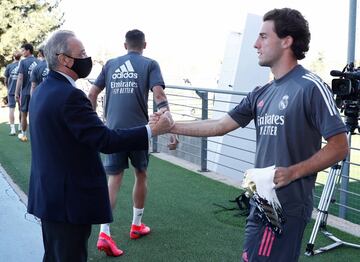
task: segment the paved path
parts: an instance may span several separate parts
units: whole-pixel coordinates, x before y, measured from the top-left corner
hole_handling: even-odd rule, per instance
[[[41,230],[40,224],[35,219],[32,215],[27,214],[25,204],[20,199],[20,195],[23,201],[27,201],[22,192],[16,190],[17,186],[12,183],[2,166],[0,164],[0,261],[9,262],[41,262],[43,255],[43,248]]]

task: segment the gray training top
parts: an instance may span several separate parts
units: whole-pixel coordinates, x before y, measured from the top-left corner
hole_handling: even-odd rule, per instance
[[[106,63],[94,84],[102,89],[106,86],[106,96],[105,113],[106,123],[109,128],[128,128],[147,124],[148,120],[148,114],[147,107],[149,90],[158,85],[165,88],[160,68],[156,61],[143,56],[139,53],[135,52],[131,52],[123,56],[112,59]]]
[[[252,120],[255,121],[257,142],[255,168],[261,168],[273,165],[281,167],[287,167],[309,158],[321,148],[322,136],[326,139],[337,134],[346,132],[346,128],[339,114],[333,99],[331,91],[327,85],[316,75],[298,65],[294,69],[278,80],[274,80],[262,87],[257,87],[251,92],[232,110],[227,113],[243,128]],[[302,216],[309,220],[313,205],[313,191],[317,174],[313,174],[295,181],[284,187],[277,189],[277,194],[285,212],[289,215]]]
[[[33,69],[31,73],[30,80],[30,82],[35,82],[37,86],[38,85],[46,78],[49,72],[49,71],[46,60],[39,60],[39,62]]]
[[[19,62],[14,62],[12,63],[7,65],[6,68],[4,75],[7,79],[8,95],[15,95],[16,85],[18,76]]]
[[[19,68],[19,74],[22,73],[23,75],[23,84],[21,90],[21,95],[30,95],[31,84],[30,79],[31,73],[32,71],[39,62],[39,60],[37,59],[32,55],[20,61]]]

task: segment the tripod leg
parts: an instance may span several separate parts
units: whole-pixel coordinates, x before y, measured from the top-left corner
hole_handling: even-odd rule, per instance
[[[342,166],[341,164],[337,164],[331,167],[331,168],[321,196],[318,207],[318,212],[313,229],[311,235],[309,242],[308,242],[305,254],[306,256],[314,255],[314,244],[316,236],[320,227],[326,224],[327,213],[335,187],[336,182],[336,178],[340,175]]]

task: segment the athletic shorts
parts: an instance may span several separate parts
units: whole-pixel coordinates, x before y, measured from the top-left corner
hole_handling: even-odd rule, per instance
[[[113,175],[117,174],[122,171],[129,168],[129,165],[128,160],[130,159],[132,166],[136,169],[142,171],[146,170],[148,166],[149,160],[149,154],[147,150],[143,150],[145,151],[136,151],[122,152],[111,154],[106,154],[104,157],[103,165],[104,165],[105,170],[108,175]]]
[[[303,217],[291,216],[285,215],[286,220],[283,227],[283,233],[279,236],[275,235],[268,226],[265,225],[258,216],[258,211],[255,206],[251,205],[250,212],[246,222],[244,244],[242,256],[242,261],[247,262],[252,262],[257,261],[261,262],[265,261],[269,262],[278,261],[298,261],[300,255],[302,238],[307,222],[307,220]]]
[[[20,111],[23,112],[28,112],[29,105],[30,99],[30,95],[21,95],[20,100]]]
[[[15,108],[16,104],[15,95],[10,95],[9,93],[8,98],[8,107],[11,108]]]

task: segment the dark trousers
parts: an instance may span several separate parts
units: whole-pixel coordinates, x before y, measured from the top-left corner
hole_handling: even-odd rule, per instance
[[[301,243],[304,231],[307,223],[305,219],[306,218],[290,216],[286,216],[286,221],[284,225],[282,235],[278,236],[273,233],[270,228],[264,225],[257,214],[257,209],[251,205],[250,214],[247,219],[245,231],[244,248],[242,256],[242,261],[249,262],[294,262],[298,261],[300,255]]]
[[[42,227],[43,242],[45,251],[43,259],[43,262],[87,262],[87,252],[88,240],[91,233],[91,224],[78,225],[74,224],[66,223],[52,222],[43,220],[41,221]]]

